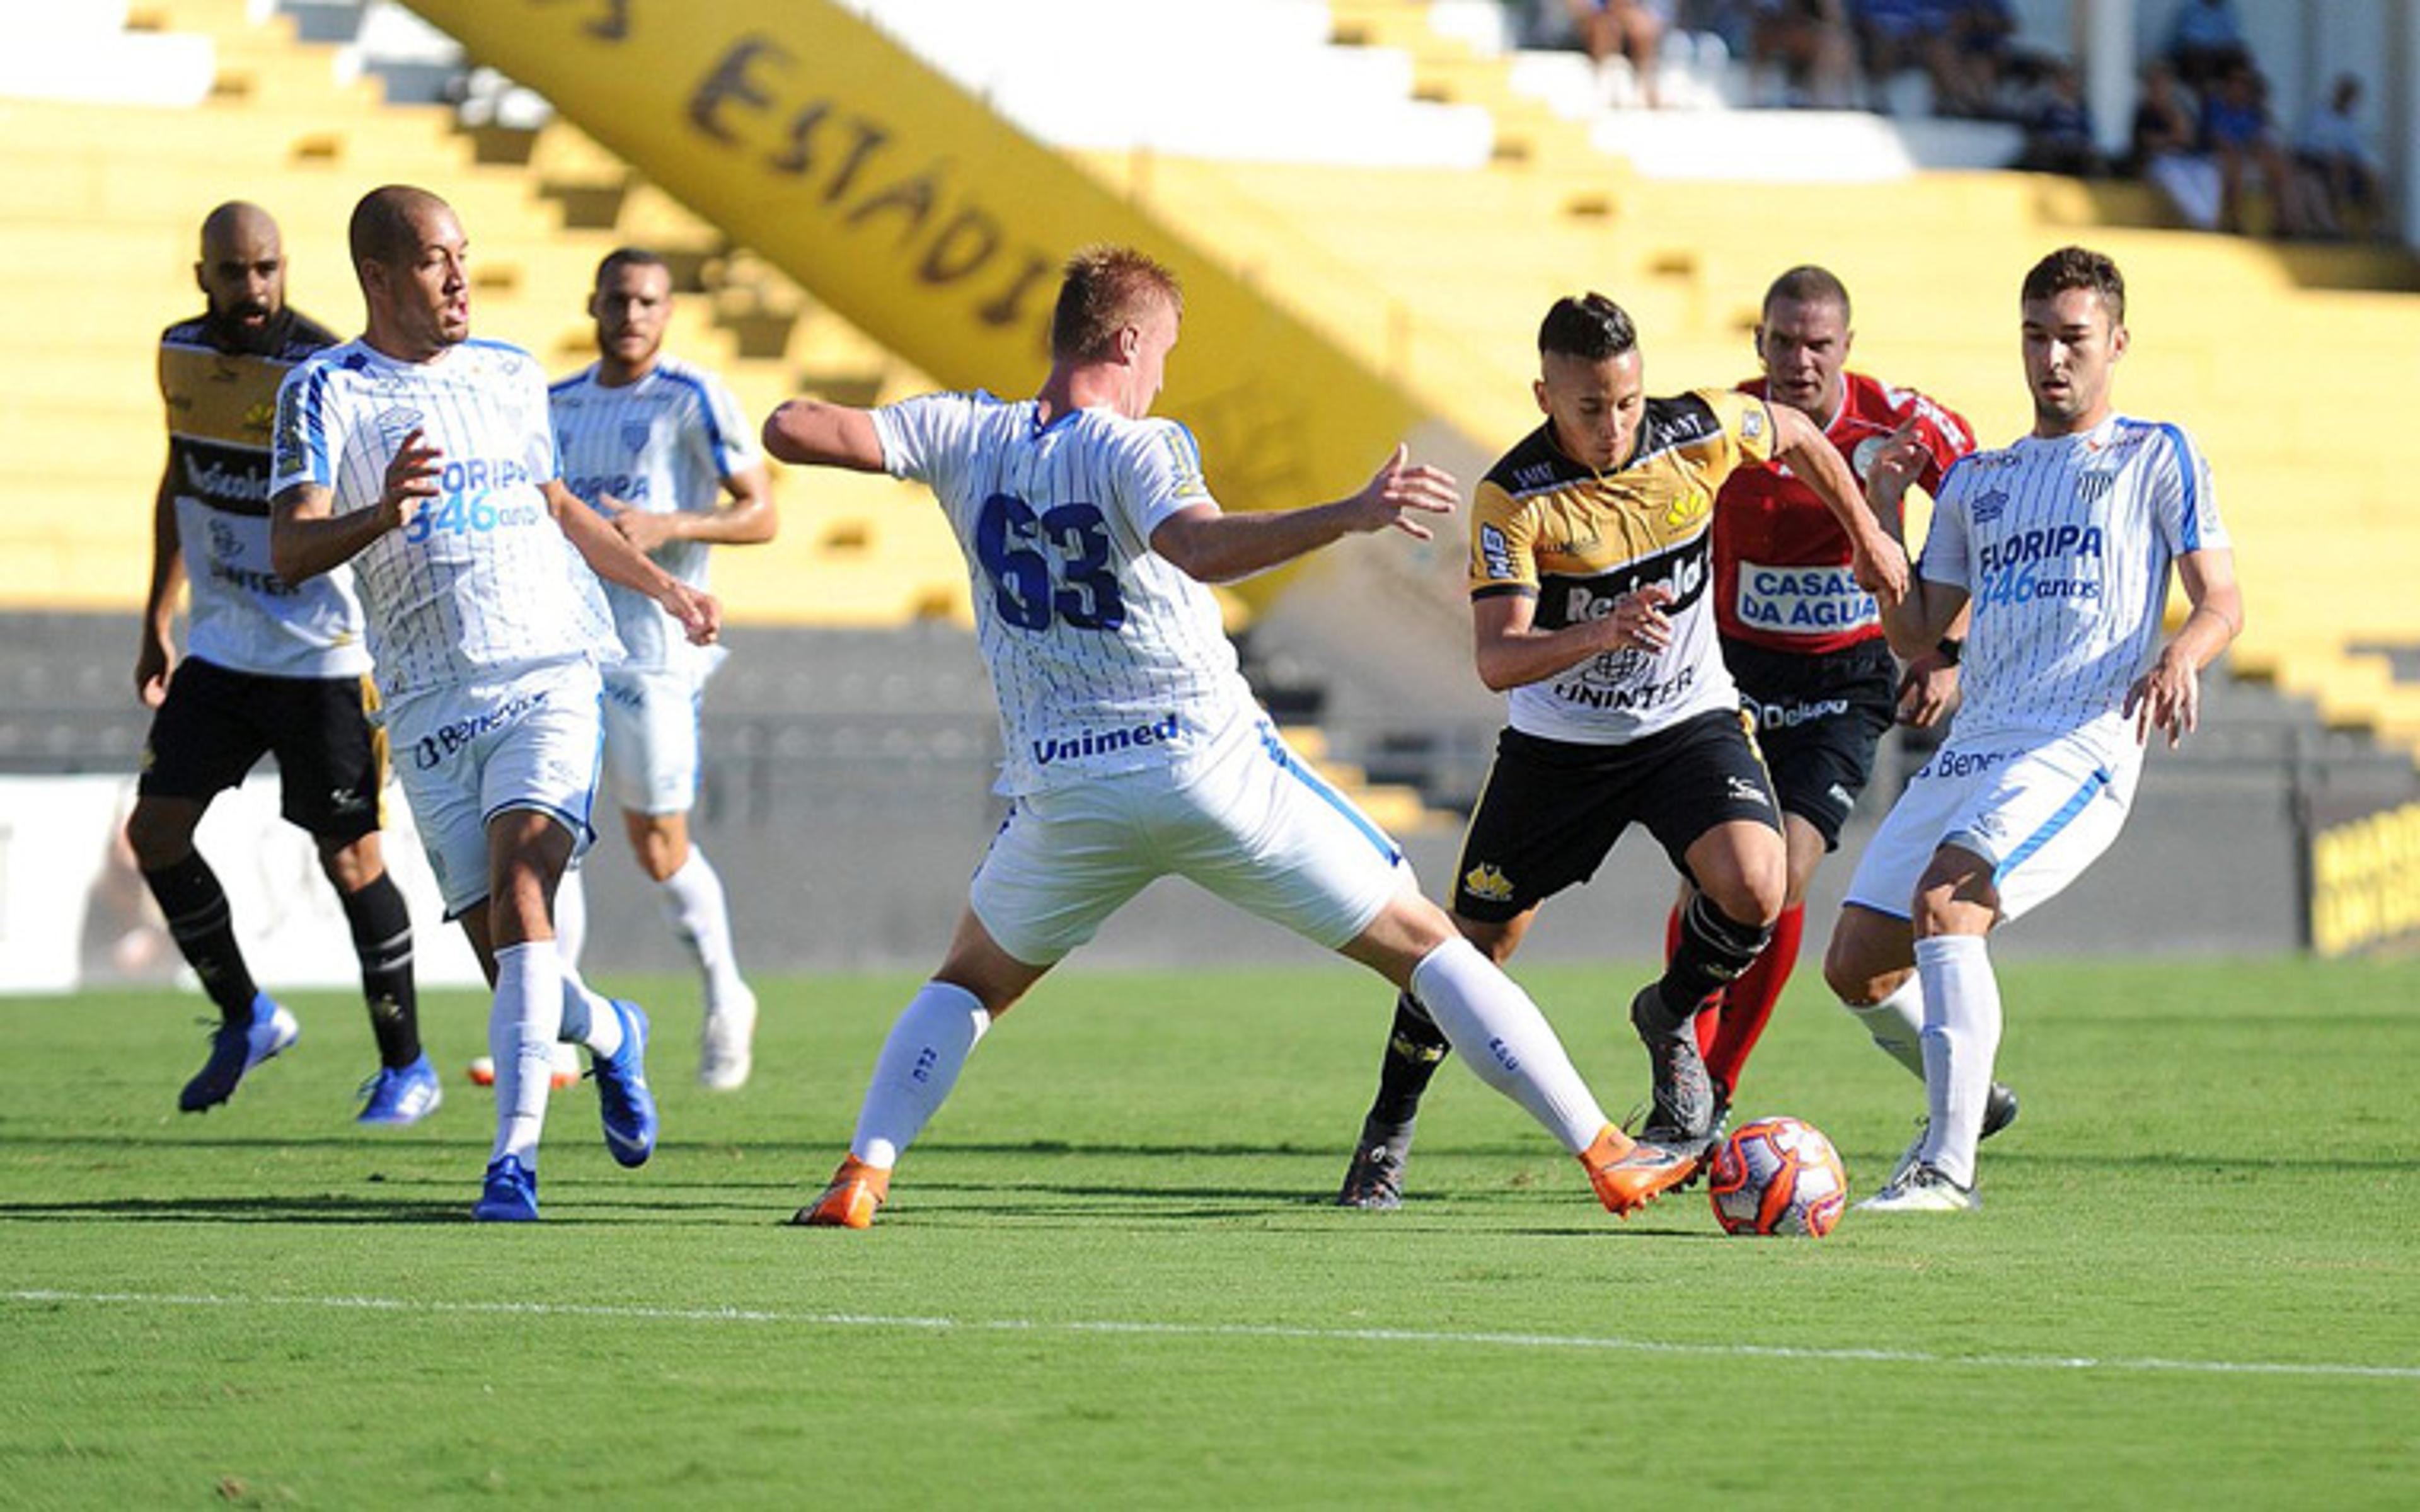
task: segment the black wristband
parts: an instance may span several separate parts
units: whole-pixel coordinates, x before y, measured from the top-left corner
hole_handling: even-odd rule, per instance
[[[1963,641],[1959,639],[1946,636],[1937,642],[1935,650],[1946,665],[1953,667],[1959,665],[1962,655]]]

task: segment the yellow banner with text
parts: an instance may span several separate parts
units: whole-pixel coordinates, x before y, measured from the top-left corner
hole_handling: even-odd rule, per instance
[[[840,315],[947,386],[1023,394],[1040,381],[1060,264],[1077,247],[1102,241],[1135,243],[1172,267],[1187,287],[1187,319],[1159,409],[1187,423],[1202,440],[1212,489],[1232,509],[1280,507],[1336,497],[1355,489],[1424,415],[1404,393],[1166,226],[1125,203],[1067,159],[1030,138],[858,16],[829,0],[413,0],[414,8],[488,63],[544,94],[559,111],[730,236],[783,268]]]

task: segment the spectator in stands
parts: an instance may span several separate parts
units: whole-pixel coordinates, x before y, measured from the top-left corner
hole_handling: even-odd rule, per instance
[[[1845,0],[1758,0],[1747,56],[1760,79],[1770,73],[1779,78],[1779,103],[1823,109],[1849,109],[1858,104],[1859,85],[1855,40]]]
[[[2364,86],[2358,76],[2347,72],[2335,80],[2328,99],[2310,107],[2294,141],[2295,166],[2304,182],[2305,202],[2324,235],[2342,237],[2363,217],[2368,217],[2371,231],[2382,239],[2392,237],[2393,228],[2384,209],[2381,174],[2367,150],[2356,114]]]
[[[1633,99],[1652,109],[1658,104],[1657,79],[1658,58],[1663,36],[1672,23],[1671,0],[1563,0],[1575,39],[1608,79],[1608,94],[1619,104]],[[1626,71],[1630,82],[1626,87],[1611,83]]]
[[[216,874],[193,844],[209,804],[271,753],[281,772],[283,817],[313,835],[322,869],[338,894],[354,943],[381,1068],[368,1085],[361,1122],[410,1125],[439,1106],[441,1085],[419,1042],[410,911],[382,860],[379,831],[386,753],[372,733],[361,609],[348,579],[290,584],[272,570],[267,508],[271,459],[265,417],[287,373],[336,337],[285,303],[286,264],[277,223],[257,206],[231,201],[204,220],[195,275],[208,310],[162,334],[158,375],[169,428],[168,460],[155,498],[154,553],[134,678],[141,701],[156,712],[125,837],[173,937],[222,1015],[206,1065],[181,1090],[179,1107],[194,1113],[226,1103],[250,1070],[285,1050],[301,1032],[293,1014],[256,987],[234,932],[228,901]],[[186,657],[178,664],[171,628],[180,587],[191,586]]]
[[[2265,79],[2246,57],[2226,69],[2204,95],[2202,138],[2220,175],[2220,229],[2238,232],[2245,230],[2244,199],[2255,179],[2269,192],[2274,232],[2285,239],[2308,236],[2317,229],[2308,208],[2306,189],[2289,162],[2272,122]]]
[[[1888,110],[1887,93],[1894,79],[1904,71],[1920,70],[1931,78],[1932,62],[1937,56],[1937,40],[1944,33],[1947,17],[1943,0],[1853,0],[1852,18],[1872,107],[1877,110]]]
[[[2203,230],[2214,229],[2219,220],[2220,186],[2216,165],[2199,148],[2199,131],[2195,114],[2182,97],[2173,67],[2163,59],[2154,59],[2144,65],[2142,92],[2132,121],[2128,166],[2132,173],[2158,188],[2190,226]]]
[[[1935,109],[1943,115],[1979,118],[2002,115],[2001,89],[2011,64],[2018,22],[2010,0],[1949,0],[1939,9],[1940,24],[1928,39],[1928,68],[1934,81]]]
[[[2099,146],[2094,122],[2084,96],[2080,77],[2073,66],[2063,61],[2055,65],[2024,113],[2025,146],[2013,166],[2022,170],[2094,177],[2108,174],[2109,164]]]
[[[2182,0],[2171,23],[2168,44],[2163,55],[2175,69],[2179,80],[2195,92],[2203,91],[2239,63],[2248,63],[2252,57],[2248,40],[2232,0]]]

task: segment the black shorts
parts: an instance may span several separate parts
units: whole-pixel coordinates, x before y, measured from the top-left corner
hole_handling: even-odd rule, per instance
[[[1465,918],[1491,924],[1509,920],[1566,887],[1589,880],[1630,824],[1642,822],[1662,844],[1676,870],[1686,877],[1685,852],[1700,836],[1720,823],[1747,820],[1780,829],[1771,781],[1742,715],[1717,709],[1629,743],[1597,746],[1544,739],[1508,729],[1499,735],[1497,751],[1464,840],[1453,896],[1453,911]]]
[[[1895,721],[1897,670],[1885,642],[1875,639],[1837,652],[1813,655],[1779,652],[1726,638],[1722,653],[1751,717],[1784,812],[1802,816],[1823,835],[1827,851],[1837,849],[1841,828],[1871,777],[1878,743]]]
[[[178,664],[143,750],[138,791],[142,795],[188,799],[206,804],[219,793],[240,782],[264,753],[274,753],[281,772],[281,812],[287,820],[323,841],[351,841],[380,828],[380,799],[387,768],[384,733],[372,727],[367,716],[376,704],[368,677],[322,679],[267,676],[231,671],[190,656]]]

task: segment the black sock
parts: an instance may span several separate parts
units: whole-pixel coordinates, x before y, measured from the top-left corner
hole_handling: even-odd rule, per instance
[[[394,1070],[408,1066],[420,1057],[411,919],[405,899],[388,873],[381,872],[375,881],[341,898],[360,963],[364,993],[382,1064]]]
[[[1658,985],[1658,996],[1668,1023],[1649,1026],[1672,1034],[1693,1018],[1707,995],[1736,978],[1757,958],[1772,936],[1772,927],[1740,923],[1711,903],[1704,893],[1697,892],[1683,912],[1680,942]]]
[[[1365,1143],[1373,1142],[1371,1130],[1387,1138],[1412,1124],[1426,1088],[1450,1051],[1449,1042],[1421,1006],[1407,992],[1399,995],[1386,1053],[1382,1062],[1380,1087],[1365,1123]]]
[[[213,871],[197,852],[190,852],[181,861],[141,874],[165,918],[170,933],[225,1021],[249,1024],[256,988],[233,933],[229,903]]]

